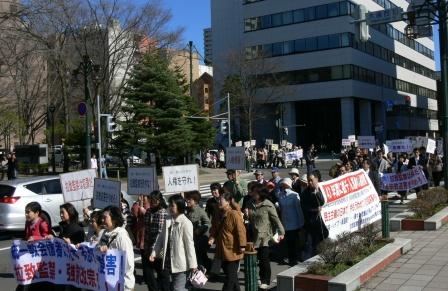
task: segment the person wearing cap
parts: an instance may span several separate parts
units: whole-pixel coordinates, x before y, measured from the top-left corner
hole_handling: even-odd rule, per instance
[[[278,197],[278,194],[279,196],[281,190],[280,185],[280,181],[282,178],[280,177],[279,170],[277,167],[273,167],[271,171],[272,177],[269,181],[274,183],[276,186],[274,190],[274,194]]]
[[[299,180],[300,174],[298,169],[296,168],[292,168],[289,172],[290,177],[291,175],[292,183],[292,187],[293,191],[294,191],[300,194],[301,192],[301,185]]]
[[[257,183],[265,185],[268,181],[267,182],[264,178],[264,173],[260,170],[256,170],[254,173],[255,178]]]
[[[292,180],[289,178],[285,178],[280,181],[281,191],[278,200],[281,216],[281,220],[285,229],[285,243],[287,248],[288,258],[288,262],[290,266],[296,265],[299,259],[299,248],[298,250],[299,242],[299,233],[304,224],[304,218],[301,206],[300,197],[298,193],[292,190]]]
[[[247,185],[244,181],[239,178],[239,171],[232,169],[228,169],[226,172],[228,180],[224,185],[231,193],[233,197],[235,202],[239,204],[240,204],[241,207],[243,201],[243,197],[247,194],[246,189],[247,189]]]

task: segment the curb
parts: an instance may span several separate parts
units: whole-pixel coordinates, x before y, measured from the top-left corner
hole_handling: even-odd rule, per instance
[[[390,231],[401,231],[402,229],[402,220],[403,220],[410,216],[414,214],[413,212],[406,211],[401,213],[400,213],[391,218],[389,224],[390,222]]]
[[[356,290],[360,285],[364,283],[403,254],[409,251],[412,247],[412,241],[409,239],[396,238],[394,242],[387,245],[377,251],[363,260],[337,276],[328,281],[328,290],[333,291],[349,291]],[[311,258],[306,261],[288,269],[282,272],[277,275],[277,291],[288,291],[295,290],[295,278],[297,274],[306,272],[310,264],[315,261],[321,259],[318,255]]]
[[[432,216],[423,221],[424,225],[422,231],[430,231],[439,229],[443,225],[448,222],[448,207],[444,208]],[[415,213],[407,211],[402,213],[398,214],[390,219],[390,231],[402,231],[402,226],[403,220],[407,219],[408,217],[413,215]]]
[[[412,248],[412,241],[409,239],[396,238],[394,242],[385,246],[347,270],[335,277],[328,282],[328,291],[350,291],[355,290],[388,265]]]

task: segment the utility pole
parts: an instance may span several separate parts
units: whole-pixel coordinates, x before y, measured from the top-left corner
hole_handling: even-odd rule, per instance
[[[91,148],[90,127],[89,114],[89,110],[87,110],[85,117],[85,144],[86,164],[86,168],[89,169],[91,168]],[[89,67],[91,61],[88,55],[84,55],[83,58],[83,65],[82,63],[83,68],[84,82],[85,97],[85,101],[86,105],[89,104],[90,98],[90,94],[88,84]]]
[[[190,95],[192,98],[193,94],[193,42],[191,41],[189,41],[189,58],[190,70],[189,74],[190,80]]]
[[[439,0],[438,6],[439,26],[440,57],[441,73],[442,92],[442,96],[443,104],[442,103],[443,117],[442,127],[443,133],[443,149],[444,153],[443,157],[444,173],[444,185],[445,189],[448,189],[448,173],[447,169],[448,165],[448,84],[447,80],[448,74],[448,66],[447,43],[447,32],[448,34],[447,26],[447,4],[445,0]]]

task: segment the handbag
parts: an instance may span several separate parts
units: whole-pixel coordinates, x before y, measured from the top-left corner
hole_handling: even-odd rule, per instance
[[[198,266],[198,269],[193,272],[190,273],[188,280],[194,288],[202,288],[204,287],[208,280],[206,276],[205,277],[206,270],[204,267],[200,266]]]

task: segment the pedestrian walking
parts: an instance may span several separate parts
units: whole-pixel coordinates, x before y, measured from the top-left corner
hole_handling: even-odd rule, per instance
[[[230,205],[231,205],[233,197],[231,193],[225,192],[220,197],[219,209],[220,213],[216,216],[212,222],[212,227],[210,231],[209,244],[210,245],[216,244],[216,252],[215,257],[221,261],[225,276],[224,285],[222,290],[227,291],[241,291],[238,279],[238,272],[240,260],[244,258],[244,252],[246,245],[246,232],[242,218],[239,211],[232,209]]]
[[[124,227],[124,220],[120,208],[116,206],[108,206],[103,211],[102,219],[105,230],[102,235],[98,244],[98,246],[101,252],[105,252],[109,249],[116,249],[124,252],[126,256],[124,274],[124,291],[133,291],[135,286],[134,267],[134,258],[133,245],[128,233]]]
[[[179,193],[169,198],[169,208],[171,217],[165,219],[162,231],[156,242],[149,258],[149,262],[154,262],[158,258],[162,258],[162,269],[167,270],[170,274],[171,280],[170,287],[172,291],[176,291],[189,290],[186,288],[187,278],[187,272],[193,272],[198,268],[193,238],[193,224],[184,214],[186,210],[186,203],[184,199]]]

